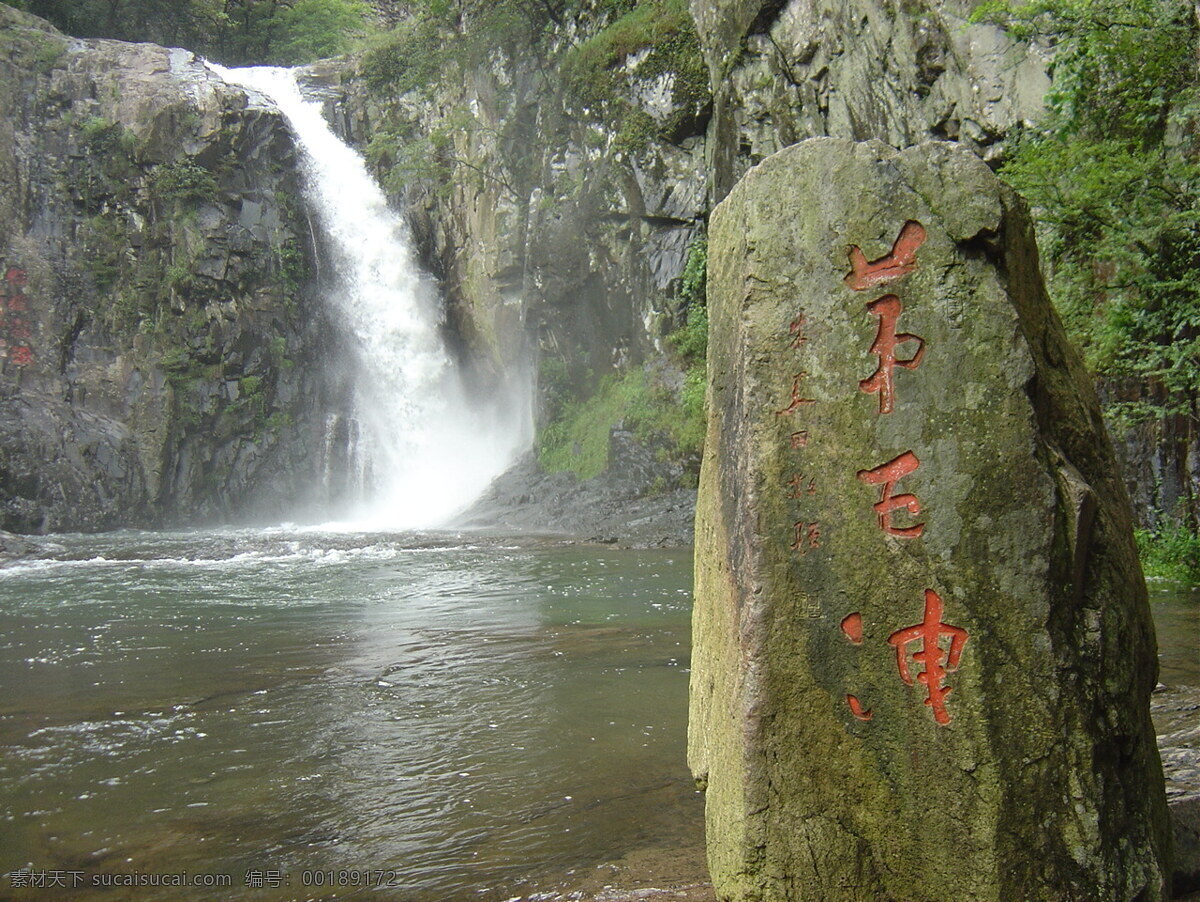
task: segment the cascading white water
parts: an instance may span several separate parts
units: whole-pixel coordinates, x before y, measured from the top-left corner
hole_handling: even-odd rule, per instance
[[[324,121],[319,104],[304,100],[292,70],[270,67],[232,69],[210,64],[225,80],[270,98],[289,122],[302,153],[307,195],[335,255],[336,285],[329,299],[357,346],[357,360],[351,362],[356,395],[349,438],[350,466],[360,471],[363,497],[352,515],[356,525],[371,528],[416,528],[442,525],[477,498],[531,441],[532,428],[530,379],[517,379],[512,390],[490,396],[488,404],[474,404],[447,352],[440,331],[442,319],[432,281],[420,271],[411,248],[406,222],[392,209],[358,153],[341,141]]]

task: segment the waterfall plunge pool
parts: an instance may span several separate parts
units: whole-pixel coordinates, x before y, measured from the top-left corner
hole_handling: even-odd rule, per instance
[[[379,897],[408,900],[507,899],[584,883],[627,855],[663,854],[702,873],[702,800],[692,786],[685,762],[691,551],[630,551],[440,534],[349,534],[279,530],[53,536],[54,551],[0,569],[0,885],[8,890],[13,871],[64,872],[87,889],[109,874],[228,875],[221,899],[349,898],[369,879],[386,881]],[[213,898],[213,888],[143,888],[137,899]]]
[[[375,534],[280,529],[50,537],[46,552],[0,569],[0,888],[20,869],[81,880],[89,898],[240,899],[557,900],[646,876],[685,883],[703,880],[702,799],[694,790],[684,762],[692,550],[636,551],[447,533]],[[1156,694],[1158,732],[1167,736],[1171,795],[1200,795],[1195,712],[1200,676],[1194,640],[1200,620],[1200,593],[1160,584],[1151,587],[1165,691]],[[190,880],[224,877],[229,886],[95,890],[103,875],[174,875],[186,871]],[[31,889],[28,898],[76,898],[79,889]]]

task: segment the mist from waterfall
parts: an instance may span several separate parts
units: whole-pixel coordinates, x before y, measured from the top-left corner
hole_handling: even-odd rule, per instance
[[[293,130],[301,153],[306,195],[334,255],[334,278],[324,280],[328,304],[351,338],[356,358],[349,361],[354,388],[353,410],[329,413],[327,447],[337,434],[345,473],[338,474],[358,497],[336,508],[358,528],[423,528],[444,525],[468,505],[528,446],[532,436],[532,380],[527,373],[505,389],[489,391],[486,400],[474,400],[446,348],[442,333],[443,315],[434,280],[418,268],[405,219],[391,208],[360,155],[338,138],[323,118],[320,104],[304,99],[292,69],[269,67],[232,69],[210,64],[225,80],[265,96],[277,106]],[[326,447],[326,472],[334,449]]]

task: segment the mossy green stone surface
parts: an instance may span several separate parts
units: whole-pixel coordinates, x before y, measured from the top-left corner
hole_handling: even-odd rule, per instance
[[[1156,679],[1155,642],[1126,499],[1089,380],[1045,297],[1024,204],[975,156],[951,144],[929,143],[900,152],[881,144],[819,137],[785,149],[750,171],[711,217],[709,264],[709,424],[697,515],[690,765],[706,790],[710,868],[719,898],[743,900],[1094,900],[1164,900],[1168,853],[1166,798],[1147,703]],[[912,271],[858,291],[846,284],[852,246],[872,261],[885,257],[909,221],[925,228]],[[861,384],[881,368],[888,330],[867,305],[888,294],[898,297],[892,412]],[[903,630],[923,624],[931,591],[942,602],[937,653]],[[910,452],[920,464],[887,487],[859,477]],[[874,504],[903,494],[916,497],[882,519]],[[930,692],[948,687],[939,716]],[[900,646],[912,684],[901,678]],[[896,534],[922,524],[920,535]]]

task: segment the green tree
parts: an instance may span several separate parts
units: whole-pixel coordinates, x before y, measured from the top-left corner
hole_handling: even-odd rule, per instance
[[[219,47],[221,57],[228,62],[246,64],[300,64],[346,52],[366,33],[369,8],[360,0],[224,0],[223,13],[228,25],[220,34]]]
[[[82,37],[100,37],[131,41],[150,41],[170,46],[183,46],[229,64],[298,64],[348,52],[369,29],[371,8],[362,0],[23,0],[23,9],[43,17],[67,33]]]
[[[1106,411],[1119,427],[1155,419],[1191,445],[1200,423],[1200,125],[1198,114],[1197,27],[1192,5],[1182,0],[1035,0],[1019,7],[990,2],[975,16],[1002,23],[1020,37],[1039,35],[1056,44],[1052,86],[1043,123],[1019,136],[1009,162],[1000,172],[1033,204],[1052,296],[1095,373],[1125,399],[1110,402]],[[1197,502],[1190,494],[1181,513],[1189,530],[1197,530]]]
[[[275,60],[286,63],[301,63],[342,54],[350,50],[356,40],[366,34],[368,9],[360,0],[296,0],[295,4],[283,11],[280,17],[280,33]]]

